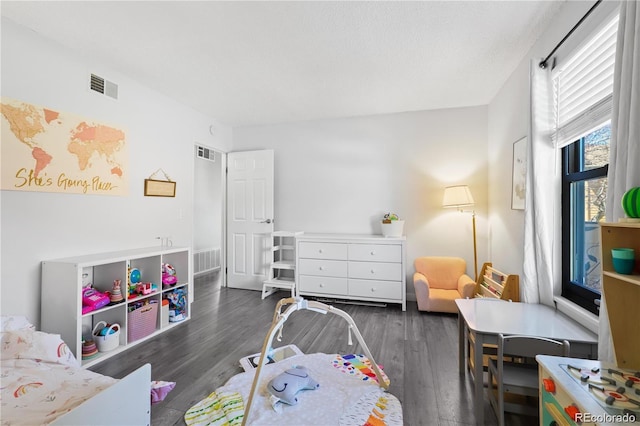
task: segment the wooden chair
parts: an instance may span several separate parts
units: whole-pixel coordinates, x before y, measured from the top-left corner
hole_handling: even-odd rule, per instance
[[[499,425],[504,426],[504,412],[511,412],[536,416],[538,412],[538,405],[522,404],[505,400],[505,393],[511,396],[519,396],[527,399],[538,396],[539,383],[538,378],[538,368],[534,357],[539,354],[558,356],[569,356],[570,345],[568,341],[558,341],[540,337],[522,336],[503,336],[501,333],[498,337],[497,358],[489,360],[488,373],[489,399],[498,419]],[[494,393],[493,385],[494,381],[497,385],[497,392]],[[506,362],[505,357],[512,360]]]

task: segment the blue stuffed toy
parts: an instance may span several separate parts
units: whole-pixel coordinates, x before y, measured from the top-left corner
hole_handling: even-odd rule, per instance
[[[301,390],[314,390],[319,387],[319,383],[309,376],[308,371],[304,366],[297,366],[285,371],[271,380],[268,384],[268,391],[280,401],[290,405],[295,405],[298,401],[296,394]]]

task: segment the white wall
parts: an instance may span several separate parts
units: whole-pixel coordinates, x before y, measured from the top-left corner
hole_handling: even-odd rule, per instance
[[[426,255],[454,255],[466,258],[469,272],[473,277],[473,250],[471,226],[471,215],[442,209],[441,204],[444,187],[453,184],[468,184],[477,203],[479,263],[487,258],[486,210],[487,206],[487,107],[472,107],[308,122],[234,129],[234,150],[275,149],[275,229],[328,233],[381,233],[378,223],[384,213],[391,211],[397,213],[405,222],[408,250],[408,297],[415,300],[412,278],[414,258]]]
[[[129,151],[130,194],[124,197],[7,191],[1,192],[1,309],[3,314],[25,314],[38,325],[40,314],[40,261],[67,256],[157,245],[156,236],[171,235],[175,245],[191,245],[193,237],[193,146],[197,141],[226,151],[230,149],[232,132],[205,116],[135,82],[99,63],[89,63],[32,31],[2,18],[2,96],[11,98],[105,122],[125,130]],[[176,198],[143,197],[143,181],[160,167],[178,184]],[[119,84],[119,101],[90,92],[87,87],[91,71]],[[216,127],[215,137],[210,135],[209,128],[213,123]]]
[[[592,4],[588,2],[567,2],[551,26],[525,58],[488,107],[464,108],[236,129],[232,130],[98,63],[79,58],[67,50],[10,21],[2,18],[2,95],[109,123],[126,129],[130,155],[130,194],[126,197],[94,196],[6,191],[0,194],[1,273],[0,308],[3,314],[25,314],[38,323],[40,304],[40,261],[91,252],[155,245],[157,235],[172,235],[175,244],[193,244],[193,144],[198,143],[229,152],[234,144],[238,150],[272,148],[276,153],[276,228],[323,232],[379,233],[376,223],[383,213],[393,210],[405,219],[408,244],[408,277],[413,273],[412,259],[422,255],[459,255],[465,258],[472,274],[471,218],[467,215],[440,208],[443,187],[450,184],[469,184],[477,203],[479,263],[490,260],[507,271],[522,274],[523,214],[510,208],[512,143],[528,132],[528,58],[545,56]],[[143,180],[161,166],[178,183],[176,199],[142,197]],[[120,99],[115,101],[87,91],[88,73],[94,72],[119,84]],[[568,51],[583,39],[579,32],[589,30],[589,21],[560,50]],[[603,2],[596,12],[603,15],[612,8],[612,2]],[[211,123],[217,128],[214,137],[208,132]],[[408,290],[412,298],[413,289],[409,279]]]
[[[489,252],[494,266],[506,273],[522,274],[524,233],[524,210],[511,210],[513,143],[527,134],[529,117],[528,112],[528,63],[523,62],[507,82],[499,94],[489,106],[489,119],[488,124],[489,144],[488,160],[490,165],[488,174],[489,220],[490,225]]]
[[[533,57],[537,62],[548,55],[556,45],[584,15],[594,3],[577,1],[565,3],[541,38],[536,43],[488,106],[488,158],[489,164],[488,184],[489,192],[488,197],[490,229],[489,252],[495,266],[506,272],[522,275],[524,238],[524,211],[511,209],[511,195],[513,142],[528,134],[530,108],[529,79],[529,64]],[[557,57],[561,58],[572,52],[585,38],[591,30],[615,9],[617,2],[609,1],[602,3],[563,45],[558,51]]]

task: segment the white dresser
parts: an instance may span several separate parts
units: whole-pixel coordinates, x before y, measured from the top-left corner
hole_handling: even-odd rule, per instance
[[[378,235],[326,234],[305,234],[296,237],[296,280],[298,287],[298,294],[321,297],[402,304],[402,310],[406,311],[406,252],[405,237],[391,238]]]

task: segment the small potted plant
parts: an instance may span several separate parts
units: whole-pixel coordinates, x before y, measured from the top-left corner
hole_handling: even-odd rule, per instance
[[[388,237],[401,237],[403,234],[404,220],[400,220],[398,215],[394,213],[388,213],[384,215],[381,224],[381,228],[383,236]]]

